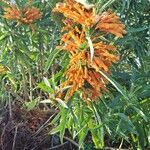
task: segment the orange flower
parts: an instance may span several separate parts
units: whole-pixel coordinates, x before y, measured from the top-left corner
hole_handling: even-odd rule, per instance
[[[15,5],[11,5],[10,7],[6,8],[4,8],[4,15],[3,17],[9,20],[14,20],[18,22],[18,23],[22,23],[31,25],[34,21],[41,18],[41,13],[38,8],[32,7],[25,7],[21,9],[19,8]]]
[[[73,20],[74,23],[78,23],[86,27],[92,27],[95,25],[96,25],[96,29],[98,29],[107,33],[109,33],[113,34],[118,37],[123,37],[123,33],[124,35],[126,32],[124,28],[126,27],[121,23],[121,22],[119,18],[116,14],[111,12],[110,10],[101,14],[95,14],[95,11],[93,7],[90,9],[89,10],[87,9],[82,5],[73,0],[66,0],[66,2],[64,3],[60,3],[62,2],[57,3],[55,9],[54,7],[53,12],[58,12],[62,13],[65,17],[71,20]],[[71,23],[72,25],[74,24],[72,23]]]
[[[66,75],[67,80],[60,86],[63,87],[70,86],[72,87],[68,90],[66,95],[65,98],[67,100],[73,95],[75,91],[76,91],[84,85],[84,72],[82,66],[75,65],[71,65],[73,66],[69,66],[71,67],[67,70]]]
[[[100,19],[96,27],[96,29],[100,29],[102,31],[113,34],[118,37],[123,37],[123,34],[127,33],[126,32],[124,29],[125,27],[121,22],[119,19],[119,18],[116,14],[111,12],[112,11],[107,11],[109,12],[105,12],[100,15]]]
[[[109,68],[112,64],[112,63],[116,62],[119,58],[120,57],[116,56],[114,51],[116,50],[116,47],[112,45],[108,45],[102,42],[97,42],[99,43],[93,43],[93,46],[95,50],[94,53],[95,53],[92,63],[90,59],[90,54],[88,54],[88,64],[97,71],[99,71],[99,69],[100,69],[108,73],[109,72]]]
[[[62,35],[60,44],[59,49],[69,52],[70,56],[70,60],[68,68],[64,74],[66,78],[65,82],[61,84],[61,89],[66,87],[71,86],[66,92],[66,94],[64,94],[65,100],[69,100],[69,99],[77,90],[81,90],[84,100],[89,98],[94,100],[101,95],[103,91],[107,91],[106,86],[108,82],[99,72],[100,70],[106,72],[104,73],[111,74],[110,68],[114,62],[118,61],[119,57],[116,54],[116,47],[110,44],[103,42],[97,37],[102,35],[95,36],[93,33],[93,35],[89,35],[88,30],[92,29],[93,32],[94,25],[96,26],[95,31],[100,34],[97,29],[104,32],[113,34],[118,37],[122,37],[124,33],[125,35],[124,25],[120,22],[119,17],[109,11],[110,12],[105,12],[101,14],[96,15],[94,12],[94,8],[88,9],[73,0],[66,0],[66,2],[57,4],[53,11],[63,13],[66,18],[64,22],[65,25],[63,29],[64,34]],[[91,46],[94,51],[93,53],[92,62],[91,60]],[[87,37],[90,36],[90,43]]]
[[[94,24],[95,22],[94,15],[93,11],[94,11],[92,8],[88,10],[85,7],[73,0],[68,0],[64,3],[60,3],[62,2],[57,3],[55,9],[54,7],[53,12],[59,12],[63,14],[64,14],[65,17],[73,20],[74,22],[79,23],[82,25],[90,27],[88,26],[90,26]]]
[[[83,98],[85,99],[89,98],[94,100],[95,99],[100,96],[102,91],[107,91],[106,86],[107,81],[102,77],[99,73],[92,69],[89,69],[87,74],[88,74],[86,78],[85,79],[85,84],[83,88],[82,87],[83,94]]]
[[[16,5],[12,5],[11,7],[5,8],[4,9],[5,13],[4,11],[4,16],[3,17],[9,20],[20,20],[21,16],[20,11],[17,7]]]
[[[32,23],[36,20],[40,19],[42,14],[40,13],[42,12],[38,11],[40,10],[34,7],[30,7],[32,8],[24,8],[23,12],[23,16],[22,21],[23,23],[28,24]]]
[[[86,98],[95,99],[99,96],[100,96],[102,91],[107,91],[106,89],[106,85],[108,81],[102,76],[97,71],[102,70],[107,73],[111,73],[109,69],[113,62],[116,62],[119,58],[115,55],[116,47],[112,45],[109,45],[103,42],[93,42],[93,46],[95,51],[94,54],[93,60],[91,63],[89,47],[87,43],[85,34],[83,28],[82,30],[75,26],[72,30],[70,27],[70,30],[62,36],[61,41],[61,46],[58,47],[70,53],[70,62],[67,70],[65,74],[66,80],[65,82],[61,84],[61,88],[64,88],[68,86],[72,86],[71,87],[67,92],[65,98],[67,100],[78,90],[80,90],[83,94],[83,98]]]

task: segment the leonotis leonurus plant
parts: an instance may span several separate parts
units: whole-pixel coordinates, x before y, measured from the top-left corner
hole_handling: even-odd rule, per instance
[[[8,20],[16,21],[19,24],[25,24],[30,26],[33,31],[34,31],[34,27],[33,24],[34,22],[42,17],[42,14],[39,9],[33,6],[32,5],[32,1],[27,1],[29,2],[25,5],[27,6],[24,6],[20,7],[15,4],[12,4],[8,2],[7,5],[8,3],[8,7],[4,7],[4,13],[3,18],[7,19]]]
[[[63,34],[61,38],[61,44],[57,47],[60,49],[68,52],[70,56],[70,60],[67,71],[65,73],[66,80],[61,84],[61,88],[70,87],[65,94],[65,97],[63,92],[58,94],[63,97],[67,102],[71,98],[76,91],[79,90],[82,92],[83,99],[90,99],[94,100],[101,95],[102,91],[107,91],[106,86],[108,81],[99,73],[99,69],[100,70],[108,74],[111,74],[110,68],[112,64],[119,60],[119,57],[116,52],[116,47],[113,45],[107,43],[109,42],[103,42],[100,37],[108,34],[112,34],[120,38],[126,33],[125,27],[121,22],[118,16],[110,10],[97,14],[94,7],[86,8],[83,4],[78,3],[74,0],[66,0],[64,3],[60,2],[56,4],[56,6],[53,10],[53,12],[62,13],[66,19],[64,21],[64,26],[63,31],[62,29]]]

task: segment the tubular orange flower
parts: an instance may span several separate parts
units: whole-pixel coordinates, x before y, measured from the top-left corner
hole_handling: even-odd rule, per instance
[[[36,20],[40,19],[42,14],[40,13],[42,12],[38,11],[40,10],[34,7],[30,7],[32,8],[24,8],[23,13],[23,15],[22,22],[26,24],[30,24],[34,22]]]
[[[61,13],[67,18],[71,20],[73,20],[74,23],[78,23],[82,25],[83,26],[87,27],[91,27],[97,24],[96,29],[99,29],[104,32],[113,34],[118,37],[123,37],[123,33],[124,35],[126,32],[124,29],[125,27],[121,22],[119,18],[116,14],[111,12],[110,10],[101,14],[96,14],[95,11],[94,7],[91,7],[91,9],[87,9],[82,5],[74,0],[66,0],[65,3],[60,3],[62,2],[57,3],[55,9],[54,7],[53,12],[57,12]]]
[[[112,11],[107,11],[109,12],[105,12],[100,15],[100,19],[96,27],[96,29],[100,29],[102,31],[113,34],[118,37],[123,37],[123,34],[127,33],[126,32],[124,29],[125,27],[121,22],[119,19],[119,18],[116,14],[111,12]]]
[[[95,23],[94,15],[93,10],[94,12],[93,8],[89,9],[90,10],[85,9],[85,7],[73,0],[68,0],[64,3],[60,3],[62,2],[57,3],[55,9],[54,7],[53,12],[58,12],[63,13],[66,18],[69,18],[73,20],[74,22],[79,23],[85,26],[90,26],[94,24],[92,23]]]
[[[29,24],[29,25],[33,23],[36,20],[41,18],[41,13],[38,8],[32,7],[25,7],[22,9],[19,8],[15,5],[11,5],[10,7],[6,8],[4,8],[4,15],[3,17],[9,20],[14,20],[18,22],[19,23]]]
[[[76,27],[73,28],[75,29],[71,29],[66,33],[62,36],[60,48],[70,53],[70,62],[67,70],[65,74],[67,80],[61,85],[61,89],[68,86],[72,86],[71,87],[67,92],[65,98],[67,100],[73,95],[75,91],[80,90],[83,92],[83,98],[88,98],[95,99],[99,96],[100,96],[102,91],[106,91],[106,85],[108,81],[101,76],[98,72],[100,69],[106,72],[106,73],[110,73],[109,67],[113,64],[112,63],[117,61],[119,57],[115,55],[116,47],[112,45],[107,45],[106,43],[100,42],[93,42],[93,46],[95,51],[92,63],[91,61],[89,47],[88,47],[86,42],[86,38],[83,28],[82,30]]]
[[[17,5],[11,5],[11,7],[5,8],[4,9],[5,13],[4,11],[4,16],[3,17],[9,20],[19,20],[21,16],[19,9],[15,6]]]
[[[65,82],[61,85],[63,86],[61,87],[72,86],[67,92],[65,99],[68,100],[74,93],[76,91],[83,86],[84,82],[84,72],[82,67],[80,65],[80,67],[77,65],[73,65],[67,70],[66,74],[66,78],[67,78],[66,82]]]
[[[61,84],[61,89],[66,87],[71,86],[67,91],[65,95],[65,100],[69,100],[69,98],[78,90],[82,91],[84,100],[89,98],[94,100],[101,95],[103,91],[107,91],[106,86],[108,82],[99,72],[99,70],[103,71],[108,74],[111,74],[110,68],[114,62],[118,61],[119,59],[118,55],[116,55],[116,46],[101,41],[98,36],[93,35],[89,35],[89,30],[91,29],[96,31],[98,35],[99,34],[98,30],[113,34],[118,37],[122,37],[125,32],[125,26],[120,22],[119,17],[109,11],[110,12],[105,12],[101,14],[96,15],[94,12],[94,8],[86,9],[85,7],[73,0],[66,0],[65,3],[58,3],[53,11],[63,13],[66,18],[64,22],[65,25],[62,31],[64,32],[61,38],[61,46],[57,47],[70,53],[70,60],[68,68],[64,74],[66,78],[65,82]],[[91,46],[94,51],[93,53],[92,62],[91,60]],[[87,36],[90,36],[90,44],[87,37]],[[96,26],[96,28],[94,29],[93,28]]]

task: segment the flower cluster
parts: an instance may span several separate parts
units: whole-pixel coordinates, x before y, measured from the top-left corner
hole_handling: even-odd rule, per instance
[[[118,37],[123,37],[123,34],[127,33],[126,32],[124,29],[125,27],[121,22],[119,19],[119,18],[114,12],[113,14],[110,10],[107,12],[105,12],[100,15],[100,19],[96,27],[96,29],[100,29],[101,31],[105,31],[104,32],[113,34]]]
[[[67,100],[78,90],[80,90],[84,99],[88,98],[93,100],[100,96],[103,91],[107,91],[106,86],[108,81],[99,73],[99,69],[100,70],[110,75],[110,66],[120,58],[116,54],[116,47],[100,40],[101,33],[109,34],[109,33],[113,34],[117,37],[122,37],[127,32],[124,30],[125,26],[121,22],[116,14],[110,11],[104,12],[100,14],[96,14],[93,6],[89,9],[85,8],[85,6],[78,3],[74,0],[67,0],[63,3],[59,2],[54,9],[53,12],[58,12],[63,14],[67,18],[64,21],[65,27],[64,25],[63,33],[60,46],[58,46],[59,49],[67,51],[70,55],[70,60],[67,71],[65,73],[66,80],[61,84],[61,88],[70,87],[67,91],[65,95],[64,99]],[[96,31],[96,34],[88,34],[92,30]],[[90,56],[92,55],[90,50],[91,48],[95,51],[92,57]],[[90,37],[90,43],[88,38]],[[63,93],[59,95],[64,95]]]
[[[60,2],[56,4],[56,6],[53,11],[56,12],[58,12],[63,13],[66,18],[70,18],[71,19],[76,23],[77,23],[87,26],[91,26],[92,23],[93,25],[95,21],[94,14],[92,9],[88,10],[86,8],[82,7],[81,8],[81,4],[74,2],[76,1],[71,0],[67,0],[66,3],[62,3]]]
[[[13,5],[13,4],[9,6],[11,7],[4,8],[4,15],[3,17],[9,20],[14,20],[18,22],[19,23],[27,24],[30,25],[35,21],[41,18],[41,14],[42,15],[39,9],[35,7],[28,7],[18,8],[15,4]]]

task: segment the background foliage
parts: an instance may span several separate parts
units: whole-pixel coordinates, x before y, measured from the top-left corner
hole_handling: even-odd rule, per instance
[[[1,108],[8,104],[9,100],[13,101],[20,102],[22,107],[26,106],[29,110],[39,106],[41,101],[47,109],[56,108],[54,109],[60,110],[51,123],[55,128],[49,132],[52,134],[59,132],[61,141],[63,142],[63,135],[69,132],[74,140],[78,141],[80,147],[84,147],[86,137],[90,136],[93,140],[96,148],[102,148],[109,145],[105,144],[107,140],[114,141],[111,143],[118,143],[122,148],[122,145],[136,149],[145,149],[149,147],[150,130],[150,57],[150,25],[149,15],[150,11],[150,2],[147,0],[93,0],[88,1],[95,4],[98,11],[102,9],[105,10],[109,8],[118,13],[126,26],[127,33],[123,39],[115,39],[110,36],[109,39],[114,43],[118,45],[118,49],[121,57],[120,61],[111,68],[113,73],[111,77],[108,77],[110,81],[108,86],[109,92],[100,97],[98,103],[92,103],[92,108],[87,106],[81,99],[78,92],[72,99],[72,103],[66,104],[62,101],[53,101],[55,94],[55,92],[58,87],[68,63],[66,54],[57,50],[55,46],[59,44],[60,35],[60,31],[62,27],[62,16],[58,15],[57,16],[51,12],[57,1],[58,0],[52,0],[42,1],[34,0],[33,5],[41,10],[42,14],[42,18],[35,23],[35,32],[32,32],[30,28],[26,25],[17,25],[16,22],[7,20],[2,17],[3,13],[3,7],[8,6],[0,0],[0,66],[5,68],[7,72],[0,72],[0,100]],[[20,6],[24,5],[26,1],[17,0],[16,3]],[[47,105],[48,99],[50,99],[51,103]]]

